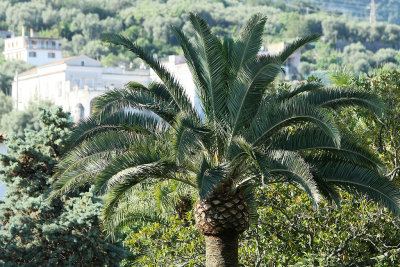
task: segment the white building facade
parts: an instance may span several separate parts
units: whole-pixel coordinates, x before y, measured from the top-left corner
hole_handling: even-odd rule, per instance
[[[147,86],[150,82],[149,70],[126,71],[120,68],[106,68],[102,66],[100,62],[83,55],[58,60],[52,63],[37,67],[28,71],[15,76],[12,86],[12,95],[14,102],[14,108],[21,110],[25,108],[30,101],[35,101],[46,100],[63,107],[64,110],[70,112],[74,121],[78,121],[90,115],[92,99],[114,88],[120,88],[130,81],[135,81]]]
[[[35,37],[32,28],[30,36],[25,36],[25,29],[23,28],[22,32],[22,36],[12,37],[4,39],[4,50],[3,54],[6,60],[15,60],[15,59],[24,61],[33,65],[42,65],[58,60],[62,59],[62,47],[58,39],[59,38]]]

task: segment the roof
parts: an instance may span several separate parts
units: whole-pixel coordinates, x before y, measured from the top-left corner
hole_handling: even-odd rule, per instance
[[[44,67],[52,65],[60,64],[65,63],[65,62],[77,57],[79,56],[71,56],[73,57],[69,57],[58,60],[45,64],[39,67],[43,67]],[[38,68],[38,67],[34,67],[36,68],[33,68],[24,72],[20,73],[20,75],[24,75],[36,72]]]
[[[75,56],[64,58],[36,67],[21,73],[18,75],[25,75],[37,72],[38,68],[43,68],[54,65],[62,64],[70,61],[76,59],[81,58],[85,58],[85,60],[94,61],[98,62],[98,64],[102,64],[101,63],[91,58],[84,55],[79,55],[81,56]]]

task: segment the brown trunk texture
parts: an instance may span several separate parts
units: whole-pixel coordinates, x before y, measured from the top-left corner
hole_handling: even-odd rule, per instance
[[[231,235],[227,234],[220,236],[205,235],[206,245],[206,267],[238,267],[238,234],[232,233]]]

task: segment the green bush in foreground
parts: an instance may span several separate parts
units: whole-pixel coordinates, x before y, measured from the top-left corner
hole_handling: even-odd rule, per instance
[[[398,233],[400,229],[399,219],[389,214],[384,209],[362,197],[358,199],[342,191],[343,199],[340,211],[325,202],[321,206],[318,212],[310,208],[309,200],[305,194],[291,186],[283,186],[271,185],[258,191],[257,198],[261,205],[258,211],[259,217],[257,226],[251,228],[243,235],[239,244],[239,262],[245,266],[267,266],[271,264],[278,266],[326,266],[349,265],[360,263],[379,266],[393,266],[400,261],[400,237]],[[172,217],[165,222],[153,223],[143,228],[138,232],[131,232],[125,240],[125,244],[130,250],[131,256],[122,262],[124,266],[202,266],[205,259],[204,237],[198,233],[191,212],[185,220],[181,220],[176,217]]]

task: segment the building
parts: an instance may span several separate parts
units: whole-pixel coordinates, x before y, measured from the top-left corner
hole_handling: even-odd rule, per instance
[[[21,110],[31,101],[43,100],[47,100],[52,102],[56,105],[62,106],[64,110],[70,112],[74,121],[77,121],[90,115],[91,107],[91,103],[94,98],[114,88],[120,88],[130,81],[135,81],[143,84],[147,86],[150,82],[149,70],[126,71],[122,68],[111,68],[103,67],[100,62],[86,56],[82,55],[62,59],[48,64],[37,67],[15,76],[12,85],[12,95],[14,102],[14,108]]]
[[[298,49],[297,51],[290,55],[290,56],[283,65],[282,67],[283,67],[285,71],[285,75],[284,76],[285,80],[293,80],[298,78],[298,73],[297,69],[300,63],[301,55],[300,51]],[[281,42],[279,43],[271,44],[267,46],[267,51],[264,53],[272,55],[276,55],[283,51],[290,43],[285,42]]]
[[[15,36],[15,33],[14,32],[9,30],[7,31],[1,30],[0,33],[0,38],[3,39],[10,38]]]
[[[36,37],[32,29],[30,31],[30,36],[25,36],[25,26],[22,29],[22,36],[18,36],[16,37],[12,36],[4,40],[4,52],[3,52],[5,60],[11,60],[15,59],[22,60],[33,65],[43,65],[57,60],[62,59],[62,47],[58,39],[59,38]]]

